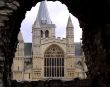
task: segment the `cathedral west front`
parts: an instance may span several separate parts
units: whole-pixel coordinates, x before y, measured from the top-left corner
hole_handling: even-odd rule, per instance
[[[84,56],[82,52],[81,45],[81,43],[79,42],[74,42],[74,27],[72,23],[71,17],[68,18],[66,29],[66,38],[61,39],[60,37],[56,38],[55,33],[55,24],[53,24],[51,20],[49,15],[47,6],[46,5],[46,1],[42,1],[40,4],[39,10],[37,16],[37,17],[32,27],[32,43],[25,43],[23,39],[22,34],[23,33],[19,32],[18,39],[19,42],[16,49],[15,58],[13,58],[12,74],[13,72],[12,79],[15,80],[37,80],[50,79],[48,78],[55,79],[70,80],[78,77],[82,79],[86,77],[85,73],[85,69]]]

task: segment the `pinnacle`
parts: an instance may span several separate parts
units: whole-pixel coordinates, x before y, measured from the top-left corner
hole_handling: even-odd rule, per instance
[[[72,27],[73,29],[73,26],[72,21],[70,15],[68,19],[67,27]]]

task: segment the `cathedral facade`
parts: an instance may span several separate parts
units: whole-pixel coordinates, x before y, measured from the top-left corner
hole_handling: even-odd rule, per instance
[[[55,33],[55,24],[53,24],[49,16],[48,10],[46,5],[46,1],[42,1],[40,4],[40,5],[37,17],[32,27],[32,43],[24,43],[24,41],[21,32],[19,33],[18,37],[19,43],[18,43],[15,55],[15,58],[13,58],[12,72],[13,74],[12,79],[15,80],[35,80],[52,79],[57,79],[68,80],[79,77],[80,78],[85,78],[85,69],[84,56],[81,49],[81,43],[75,43],[74,40],[74,29],[70,16],[68,19],[66,30],[66,38],[61,39],[60,37],[56,38]]]

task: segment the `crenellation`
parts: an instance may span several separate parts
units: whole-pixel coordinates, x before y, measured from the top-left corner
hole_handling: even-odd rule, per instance
[[[41,44],[49,43],[54,42],[59,43],[66,44],[66,38],[61,39],[61,37],[56,37],[58,38],[54,37],[56,38],[41,38]]]

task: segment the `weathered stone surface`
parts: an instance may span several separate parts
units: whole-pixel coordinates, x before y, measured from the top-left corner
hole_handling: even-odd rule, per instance
[[[14,11],[10,10],[7,10],[3,9],[5,10],[0,10],[0,14],[3,15],[9,15]]]
[[[3,27],[4,25],[4,23],[0,23],[0,27]]]
[[[5,2],[4,1],[0,1],[0,7],[4,7],[5,6]]]
[[[12,3],[6,3],[7,7],[8,7],[14,10],[17,10],[17,6],[16,6]],[[17,5],[19,4],[16,2],[17,3],[13,2]]]
[[[21,5],[16,1],[12,1],[14,2],[12,3],[18,7]]]
[[[0,15],[0,20],[1,18],[0,22],[7,21],[10,19],[6,16],[4,16]]]
[[[0,87],[3,87],[3,85],[4,84],[0,83]]]
[[[34,81],[28,82],[29,81],[18,82],[14,80],[13,82],[12,80],[12,87],[93,87],[91,85],[91,81],[89,80],[84,80],[80,81],[79,79],[75,79],[75,80],[68,81],[54,80],[38,81]]]

